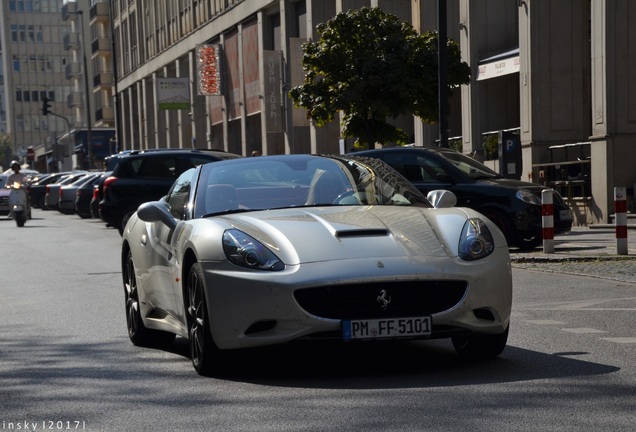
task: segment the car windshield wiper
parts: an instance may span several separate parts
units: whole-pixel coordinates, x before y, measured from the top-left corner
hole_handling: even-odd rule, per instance
[[[232,214],[239,213],[256,211],[263,210],[261,209],[246,209],[242,208],[244,209],[228,209],[223,211],[208,213],[203,215],[202,218],[205,218],[215,216]]]

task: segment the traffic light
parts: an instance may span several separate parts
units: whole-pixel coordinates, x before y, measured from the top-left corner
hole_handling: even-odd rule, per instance
[[[46,116],[47,115],[52,112],[50,111],[51,105],[51,100],[46,97],[44,97],[42,101],[42,114]]]

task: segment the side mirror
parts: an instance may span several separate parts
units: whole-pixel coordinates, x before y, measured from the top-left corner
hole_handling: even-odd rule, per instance
[[[453,207],[457,204],[457,200],[456,196],[453,192],[446,190],[434,190],[427,193],[427,198],[435,208],[449,208]]]
[[[177,222],[170,212],[167,203],[164,201],[154,201],[145,203],[139,206],[137,212],[138,218],[145,222],[160,222],[166,225],[171,231],[177,226]]]

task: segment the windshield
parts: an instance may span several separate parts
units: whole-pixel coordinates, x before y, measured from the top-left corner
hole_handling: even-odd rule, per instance
[[[376,159],[298,155],[286,155],[249,158],[208,164],[203,167],[197,191],[195,217],[221,213],[308,206],[377,205],[423,206],[430,207],[428,201],[408,182],[390,167]]]
[[[502,176],[486,166],[474,159],[459,152],[451,151],[441,152],[445,159],[446,159],[463,172],[475,180],[480,179],[497,178]]]

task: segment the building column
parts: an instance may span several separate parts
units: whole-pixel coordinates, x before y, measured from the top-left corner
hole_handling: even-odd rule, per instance
[[[613,188],[618,187],[626,187],[631,189],[636,181],[636,146],[636,106],[633,101],[636,97],[633,84],[636,79],[636,58],[632,48],[636,40],[636,32],[633,27],[633,23],[636,18],[636,5],[632,2],[620,1],[591,0],[591,11],[592,116],[591,159],[592,191],[596,205],[594,217],[596,222],[609,222],[609,217],[613,210]],[[633,194],[629,199],[633,204]]]
[[[482,150],[481,135],[482,128],[480,127],[479,116],[479,86],[473,78],[473,84],[461,86],[461,109],[463,153],[473,154]],[[471,75],[477,78],[479,71],[479,50],[476,42],[471,37],[471,30],[476,21],[472,19],[472,12],[474,7],[480,7],[473,1],[472,3],[473,9],[469,0],[460,0],[459,11],[460,35],[459,42],[462,56],[462,60],[467,62],[471,67]]]
[[[589,123],[591,107],[589,95],[590,80],[589,21],[589,3],[576,0],[566,0],[555,2],[547,2],[536,0],[525,0],[519,3],[520,95],[520,130],[523,158],[522,173],[532,173],[533,181],[539,182],[537,164],[550,162],[550,152],[548,148],[553,145],[569,144],[587,141],[591,131]]]

